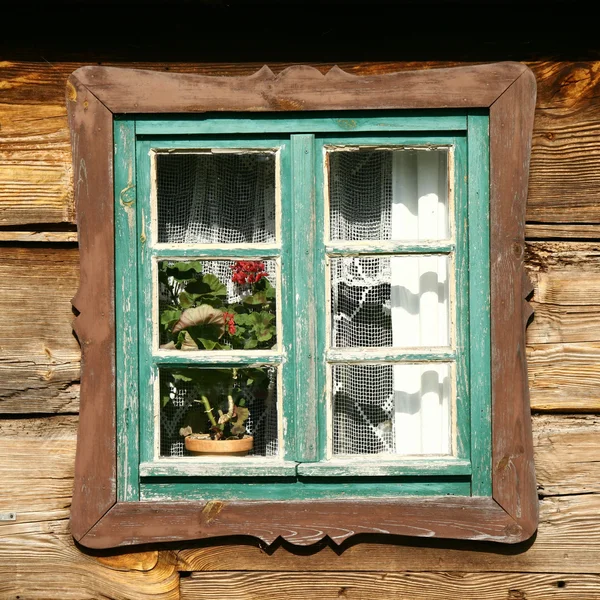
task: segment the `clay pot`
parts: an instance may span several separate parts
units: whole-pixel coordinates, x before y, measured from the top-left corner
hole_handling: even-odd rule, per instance
[[[246,435],[242,439],[224,440],[213,440],[209,438],[198,438],[190,436],[185,437],[185,445],[186,449],[195,455],[210,456],[244,456],[253,448],[253,437]]]

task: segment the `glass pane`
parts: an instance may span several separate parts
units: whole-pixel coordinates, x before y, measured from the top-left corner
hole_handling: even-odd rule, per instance
[[[428,150],[402,149],[395,150],[361,149],[354,151],[332,151],[329,156],[330,239],[350,241],[378,240],[415,241],[447,239],[449,235],[448,216],[448,151],[444,149]]]
[[[181,261],[166,260],[158,262],[159,289],[159,321],[161,349],[194,351],[199,350],[266,349],[273,348],[277,343],[276,284],[276,263],[272,260],[189,260]]]
[[[403,347],[448,346],[450,337],[449,316],[449,259],[445,256],[409,256],[377,257],[333,257],[330,262],[331,274],[331,342],[333,347]]]
[[[165,457],[198,455],[186,448],[185,436],[201,440],[215,440],[223,442],[229,439],[252,439],[248,455],[270,457],[278,455],[277,378],[277,368],[271,366],[242,368],[185,368],[160,370],[160,454]]]
[[[427,364],[338,364],[332,366],[333,436],[333,454],[370,454],[387,453],[399,455],[451,454],[451,384],[449,363],[431,363]]]
[[[275,241],[275,184],[276,161],[274,152],[232,152],[222,153],[188,153],[156,154],[158,222],[158,243],[267,243]]]

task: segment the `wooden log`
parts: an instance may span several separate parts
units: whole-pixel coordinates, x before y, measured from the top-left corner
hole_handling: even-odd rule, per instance
[[[15,525],[68,519],[72,492],[76,435],[78,418],[74,416],[60,416],[48,418],[22,418],[0,420],[0,479],[2,483],[0,495],[0,512],[16,512]],[[0,522],[0,527],[3,532],[13,522]]]
[[[600,342],[600,246],[587,242],[558,242],[531,242],[527,244],[527,265],[529,276],[534,286],[531,304],[534,311],[534,317],[527,331],[527,341],[530,345],[543,343]]]
[[[587,343],[557,344],[535,344],[527,346],[528,375],[532,410],[545,411],[580,412],[595,412],[600,410],[600,342]]]
[[[20,243],[24,242],[39,243],[76,243],[78,240],[77,232],[73,231],[27,231],[5,230],[0,230],[0,242],[13,242]]]
[[[0,247],[0,313],[4,316],[0,321],[0,413],[37,413],[74,412],[78,410],[79,346],[72,332],[71,322],[73,317],[70,302],[77,288],[78,278],[78,251],[74,248],[61,248],[50,251],[45,247]]]
[[[0,104],[0,205],[2,209],[0,225],[17,225],[31,223],[50,223],[73,222],[75,217],[73,203],[71,153],[65,107],[61,104],[57,105],[30,106],[26,105]]]
[[[399,600],[444,600],[455,597],[464,600],[548,600],[552,598],[579,600],[583,598],[590,600],[600,599],[600,575],[485,573],[443,572],[427,573],[381,572],[340,572],[216,573],[195,573],[181,580],[181,600],[211,600],[218,597],[231,597],[237,600],[272,599],[304,600],[308,598],[318,598],[324,600],[364,600],[372,598],[393,598]]]
[[[597,240],[600,239],[600,225],[588,224],[549,224],[527,223],[525,228],[527,241],[528,240],[568,239],[575,240],[593,239]]]
[[[563,415],[533,415],[533,423],[536,473],[539,492],[543,496],[573,494],[600,493],[600,415]]]
[[[2,61],[0,65],[0,88],[4,92],[0,109],[0,156],[3,160],[0,169],[0,205],[4,211],[0,224],[9,225],[39,223],[74,222],[68,129],[63,99],[67,76],[85,63],[75,62],[43,63]],[[600,62],[529,62],[537,78],[538,100],[534,130],[527,218],[537,224],[570,223],[600,223],[600,204],[596,201],[600,182],[600,108],[596,99],[599,82]],[[219,64],[185,63],[123,63],[114,66],[215,75],[247,75],[257,71],[263,63]],[[457,64],[451,61],[433,62],[338,63],[341,68],[355,74],[368,75],[418,68],[446,67]],[[291,63],[276,63],[269,65],[276,74]],[[317,64],[319,69],[326,73],[334,64]]]

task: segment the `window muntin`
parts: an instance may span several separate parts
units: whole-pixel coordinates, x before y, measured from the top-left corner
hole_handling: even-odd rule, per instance
[[[322,312],[309,335],[300,325],[301,318],[287,329],[282,318],[281,347],[277,350],[210,351],[186,352],[160,349],[157,337],[152,355],[144,366],[151,382],[148,391],[154,394],[153,411],[142,403],[141,490],[151,490],[154,476],[234,473],[241,476],[269,475],[276,470],[290,479],[316,476],[322,484],[329,474],[369,475],[369,460],[377,462],[388,475],[404,478],[424,468],[435,477],[435,485],[445,486],[454,473],[462,479],[470,474],[468,381],[455,375],[468,358],[458,357],[452,347],[420,347],[381,348],[381,356],[374,355],[371,348],[368,358],[398,367],[414,364],[415,368],[431,360],[451,375],[450,397],[445,393],[442,413],[450,431],[440,437],[447,439],[432,452],[429,446],[406,448],[401,453],[355,454],[345,455],[333,452],[333,422],[331,392],[326,392],[325,384],[331,382],[334,365],[365,361],[358,348],[330,348],[325,332],[330,304],[325,263],[357,254],[353,245],[360,244],[360,253],[379,259],[399,261],[424,260],[437,255],[441,261],[452,261],[460,226],[454,231],[455,196],[465,202],[466,189],[455,192],[450,182],[448,197],[441,199],[448,211],[444,235],[439,239],[350,241],[326,241],[330,214],[326,208],[327,153],[343,146],[402,152],[443,152],[449,181],[461,181],[455,173],[466,169],[466,137],[460,133],[402,134],[391,136],[376,135],[367,140],[357,136],[336,137],[310,134],[293,134],[278,140],[237,140],[196,137],[140,136],[137,143],[138,165],[138,186],[143,189],[142,177],[152,177],[152,156],[200,153],[208,154],[261,152],[261,146],[277,157],[280,168],[277,181],[278,215],[293,215],[294,231],[289,219],[281,219],[282,241],[274,244],[152,243],[150,254],[143,233],[153,229],[157,220],[148,208],[148,201],[137,206],[141,230],[141,270],[151,264],[156,282],[158,265],[163,261],[192,260],[223,261],[247,258],[254,260],[273,260],[282,266],[282,285],[278,292],[297,313],[300,305],[309,305],[311,295],[319,299]],[[249,364],[266,367],[276,365],[278,386],[279,454],[267,458],[250,456],[233,469],[221,459],[178,458],[169,460],[172,466],[161,466],[160,433],[160,401],[157,382],[159,369],[189,366],[208,368],[227,365],[240,367]],[[314,402],[289,402],[290,398],[301,398],[299,392],[306,389],[305,376],[311,361],[316,368],[313,376]],[[412,493],[403,478],[400,485],[392,494]],[[156,196],[148,185],[145,193],[156,211]],[[447,268],[448,285],[455,287],[453,268]],[[288,283],[299,273],[303,275],[292,290]],[[199,461],[211,468],[200,471],[192,465]],[[327,357],[325,362],[312,361],[308,355]],[[456,298],[457,308],[464,307],[464,299]],[[303,238],[313,240],[305,246],[297,240]],[[307,269],[313,269],[314,277],[306,277]],[[289,349],[294,349],[295,359],[290,361]],[[310,494],[322,498],[316,487]],[[311,222],[317,225],[312,233],[308,232]],[[448,333],[456,343],[453,326]],[[290,362],[302,375],[293,374]],[[302,216],[298,216],[298,204],[303,205]],[[366,486],[357,495],[368,495]],[[270,467],[260,467],[266,459]],[[464,318],[464,309],[457,319]]]

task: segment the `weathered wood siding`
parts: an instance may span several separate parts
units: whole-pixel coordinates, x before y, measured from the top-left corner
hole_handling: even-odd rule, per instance
[[[150,548],[136,553],[93,553],[76,547],[68,529],[78,411],[79,348],[71,330],[71,299],[78,285],[78,265],[69,138],[64,97],[66,77],[83,62],[0,61],[0,392],[0,512],[16,511],[17,521],[0,522],[0,599],[83,598],[291,598],[529,598],[600,599],[600,225],[600,62],[528,62],[539,80],[527,216],[527,264],[535,288],[532,303],[537,314],[528,331],[528,355],[536,463],[540,500],[540,524],[536,539],[517,547],[376,537],[352,539],[339,548],[326,545],[296,550],[282,543],[263,549],[248,539],[229,539],[183,547]],[[118,63],[122,66],[211,74],[251,74],[262,64],[215,65],[187,63]],[[356,74],[387,72],[420,66],[414,63],[337,64]],[[457,63],[420,63],[425,69]],[[288,64],[270,64],[276,73]]]

